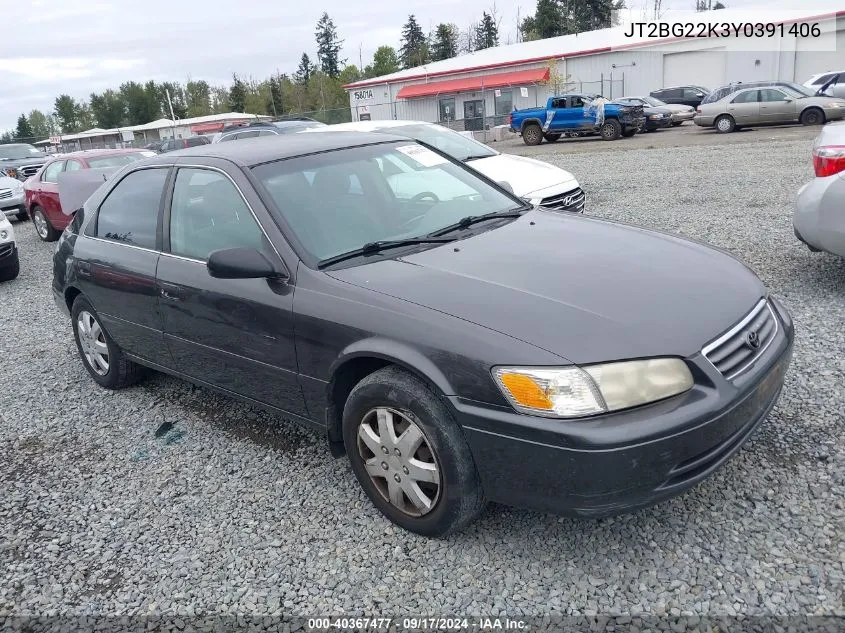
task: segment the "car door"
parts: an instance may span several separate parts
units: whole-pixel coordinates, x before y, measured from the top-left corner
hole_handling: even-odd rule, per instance
[[[700,90],[696,88],[687,87],[682,89],[681,104],[696,107],[699,105],[706,95]]]
[[[164,193],[170,167],[141,167],[123,176],[105,196],[84,231],[85,239],[78,240],[75,248],[82,291],[98,313],[107,331],[122,349],[131,354],[160,365],[170,366],[170,357],[164,344],[155,275],[159,257],[158,229]]]
[[[682,95],[682,89],[675,88],[673,89],[666,89],[652,93],[651,96],[654,96],[669,104],[683,104]]]
[[[165,339],[173,357],[176,369],[189,377],[298,415],[307,415],[297,372],[293,324],[293,285],[277,279],[222,279],[211,277],[206,266],[208,255],[215,250],[240,247],[253,248],[282,265],[281,260],[241,190],[252,187],[241,173],[229,174],[221,168],[186,166],[179,167],[175,177],[164,230],[165,250],[158,268],[157,282],[160,295]],[[271,222],[256,199],[252,202],[264,215],[265,224]]]
[[[796,104],[794,99],[786,95],[783,91],[773,88],[765,88],[760,90],[760,123],[782,123],[795,121],[798,117]]]
[[[759,90],[746,90],[737,93],[735,96],[729,99],[726,108],[727,113],[733,117],[737,125],[744,125],[759,124],[760,118]]]
[[[61,207],[59,202],[58,183],[57,185],[58,176],[65,168],[66,161],[62,160],[58,160],[50,164],[43,170],[38,188],[39,192],[35,204],[39,205],[43,209],[48,220],[54,223],[61,214]]]

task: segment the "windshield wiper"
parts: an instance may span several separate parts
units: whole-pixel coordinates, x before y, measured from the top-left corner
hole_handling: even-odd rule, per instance
[[[387,249],[416,244],[437,243],[446,243],[454,241],[454,238],[440,238],[425,236],[424,237],[379,241],[370,242],[365,244],[359,248],[324,259],[318,262],[318,268],[321,269],[336,263],[360,256],[375,254]]]
[[[490,157],[492,155],[469,155],[463,159],[463,162],[468,162],[479,159]]]
[[[490,213],[476,216],[469,216],[465,217],[453,224],[428,234],[429,237],[438,237],[456,230],[464,230],[475,224],[486,221],[503,218],[519,218],[529,205],[527,203],[526,206],[507,211]]]

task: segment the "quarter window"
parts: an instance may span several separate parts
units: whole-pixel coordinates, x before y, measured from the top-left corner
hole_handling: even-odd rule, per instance
[[[57,183],[58,174],[63,171],[65,161],[57,161],[50,164],[45,170],[42,176],[42,181],[44,182]]]
[[[168,172],[166,168],[138,170],[127,175],[110,193],[100,207],[97,219],[97,237],[151,249],[156,248],[156,232],[161,199]]]
[[[204,261],[214,250],[242,247],[265,251],[265,239],[262,231],[237,189],[227,177],[217,172],[203,169],[184,168],[179,170],[174,187],[170,218],[170,252],[176,255]]]

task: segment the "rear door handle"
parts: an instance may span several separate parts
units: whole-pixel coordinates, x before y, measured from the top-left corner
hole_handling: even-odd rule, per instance
[[[180,301],[184,299],[184,294],[179,287],[171,284],[161,285],[160,292],[160,296],[165,299],[172,301]]]

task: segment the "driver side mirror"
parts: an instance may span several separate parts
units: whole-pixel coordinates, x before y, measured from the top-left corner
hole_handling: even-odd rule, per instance
[[[504,189],[510,193],[513,194],[515,193],[513,188],[511,184],[509,182],[505,181],[497,181],[497,184]]]
[[[222,279],[245,279],[279,277],[288,278],[287,271],[281,266],[276,266],[256,249],[240,247],[213,251],[209,256],[207,262],[207,269],[212,277]]]
[[[783,100],[784,102],[789,103],[793,101],[793,99],[789,97],[785,97]]]

